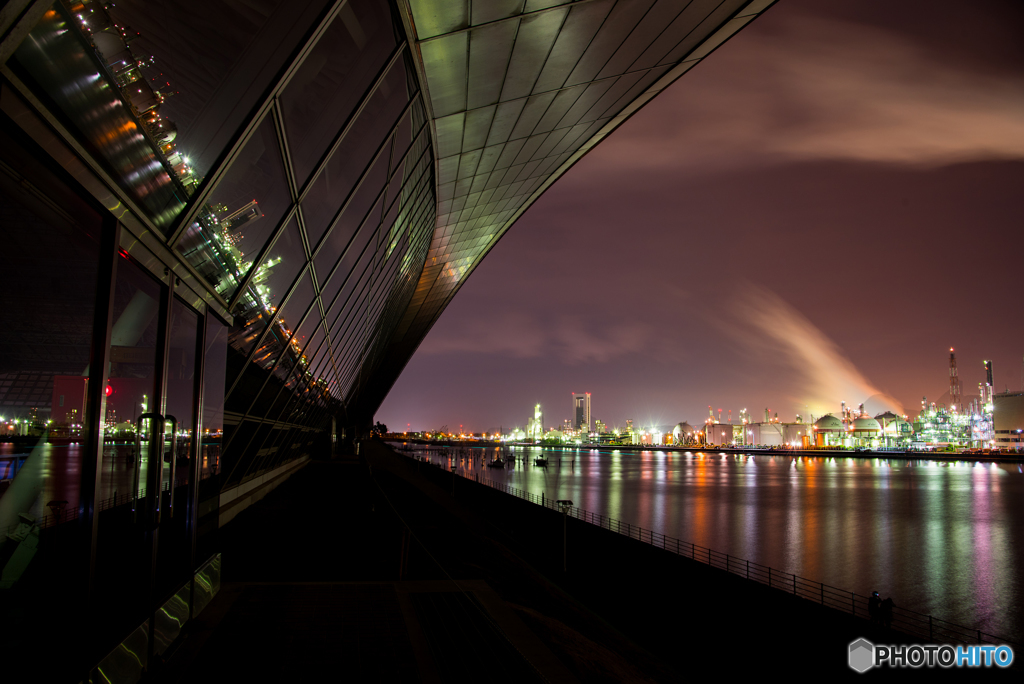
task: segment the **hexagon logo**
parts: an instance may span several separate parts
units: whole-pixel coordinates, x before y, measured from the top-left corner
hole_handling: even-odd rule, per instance
[[[860,673],[862,673],[870,669],[873,665],[874,648],[873,644],[862,638],[861,638],[849,644],[848,663],[850,668]]]

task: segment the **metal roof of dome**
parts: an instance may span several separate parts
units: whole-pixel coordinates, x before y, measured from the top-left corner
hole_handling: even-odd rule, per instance
[[[873,418],[866,416],[862,416],[862,417],[855,419],[852,424],[853,431],[858,432],[881,432],[881,427],[878,421]]]
[[[814,428],[818,430],[844,430],[844,423],[838,418],[830,414],[828,414],[814,422]]]

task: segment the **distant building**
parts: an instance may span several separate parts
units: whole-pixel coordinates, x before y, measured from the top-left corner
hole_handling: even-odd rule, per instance
[[[977,415],[970,412],[964,413],[949,410],[943,405],[938,406],[934,403],[929,403],[924,396],[921,403],[922,409],[913,422],[913,444],[917,446],[929,445],[938,447],[975,445],[988,446],[992,440],[992,435],[990,403],[983,404],[982,413]]]
[[[847,434],[846,426],[843,421],[831,414],[827,414],[815,422],[812,428],[815,446],[839,446],[843,445]]]
[[[895,446],[901,442],[905,442],[910,440],[913,434],[913,427],[906,419],[895,414],[890,411],[885,412],[875,416],[875,420],[879,422],[881,429],[882,438],[885,446]]]
[[[72,423],[79,422],[84,413],[84,408],[86,404],[87,378],[79,376],[54,375],[52,380],[53,394],[51,406],[51,419],[55,425],[67,425]]]
[[[993,395],[993,421],[995,446],[1005,449],[1019,450],[1024,448],[1024,392],[1006,392]]]
[[[555,442],[562,443],[565,439],[565,434],[561,431],[552,428],[545,433],[544,432],[543,440],[550,442]]]
[[[744,444],[751,445],[780,446],[784,445],[798,447],[811,446],[814,442],[812,427],[800,422],[785,423],[776,421],[757,423],[748,423],[742,427]]]
[[[724,446],[733,444],[733,425],[726,423],[712,423],[706,425],[706,443],[714,445]]]
[[[591,393],[573,394],[574,416],[574,428],[582,434],[590,433],[591,417]]]
[[[853,446],[863,446],[878,447],[882,430],[881,425],[877,420],[866,415],[863,415],[853,420],[849,428],[850,436],[853,441]]]
[[[737,445],[744,445],[748,442],[745,441],[746,424],[740,424],[732,423],[733,437],[733,443]]]
[[[685,445],[693,443],[697,441],[697,430],[687,422],[684,421],[674,426],[672,432],[673,443],[680,445]]]
[[[535,409],[534,416],[528,420],[526,431],[526,439],[542,440],[544,436],[543,419],[543,414],[541,410],[541,404],[536,404]]]
[[[780,446],[784,443],[784,439],[782,425],[768,422],[752,423],[744,425],[745,435],[745,445],[754,445]]]

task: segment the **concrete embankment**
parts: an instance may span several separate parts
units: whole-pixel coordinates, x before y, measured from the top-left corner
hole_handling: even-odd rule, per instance
[[[503,551],[504,567],[493,567],[464,553],[463,564],[481,566],[486,579],[507,602],[534,607],[522,617],[540,635],[557,643],[559,631],[552,626],[563,622],[600,644],[600,635],[581,622],[581,613],[567,617],[555,607],[558,601],[538,603],[536,586],[547,586],[550,596],[567,596],[614,630],[621,633],[684,676],[714,670],[732,674],[761,674],[777,669],[787,674],[799,672],[844,676],[856,674],[847,665],[848,644],[863,636],[875,644],[918,643],[913,639],[874,626],[863,620],[683,557],[550,510],[394,452],[381,443],[364,444],[364,455],[379,475],[403,483],[430,502],[430,517],[445,529],[432,529],[435,538],[450,537],[443,546],[458,553],[458,534],[482,538]],[[930,678],[945,672],[926,670],[898,672],[902,676],[927,673]],[[563,572],[563,529],[566,568]]]

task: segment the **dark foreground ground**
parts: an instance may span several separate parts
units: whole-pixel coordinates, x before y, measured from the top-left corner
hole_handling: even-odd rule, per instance
[[[568,520],[567,572],[563,572],[563,520],[559,514],[398,455],[380,443],[364,443],[360,460],[311,463],[222,529],[223,586],[215,600],[190,624],[165,665],[152,673],[151,682],[237,681],[634,682],[680,681],[694,677],[781,676],[940,678],[1019,677],[1019,670],[872,670],[860,676],[847,667],[847,645],[861,636],[876,644],[914,642],[859,620],[576,520]]]

